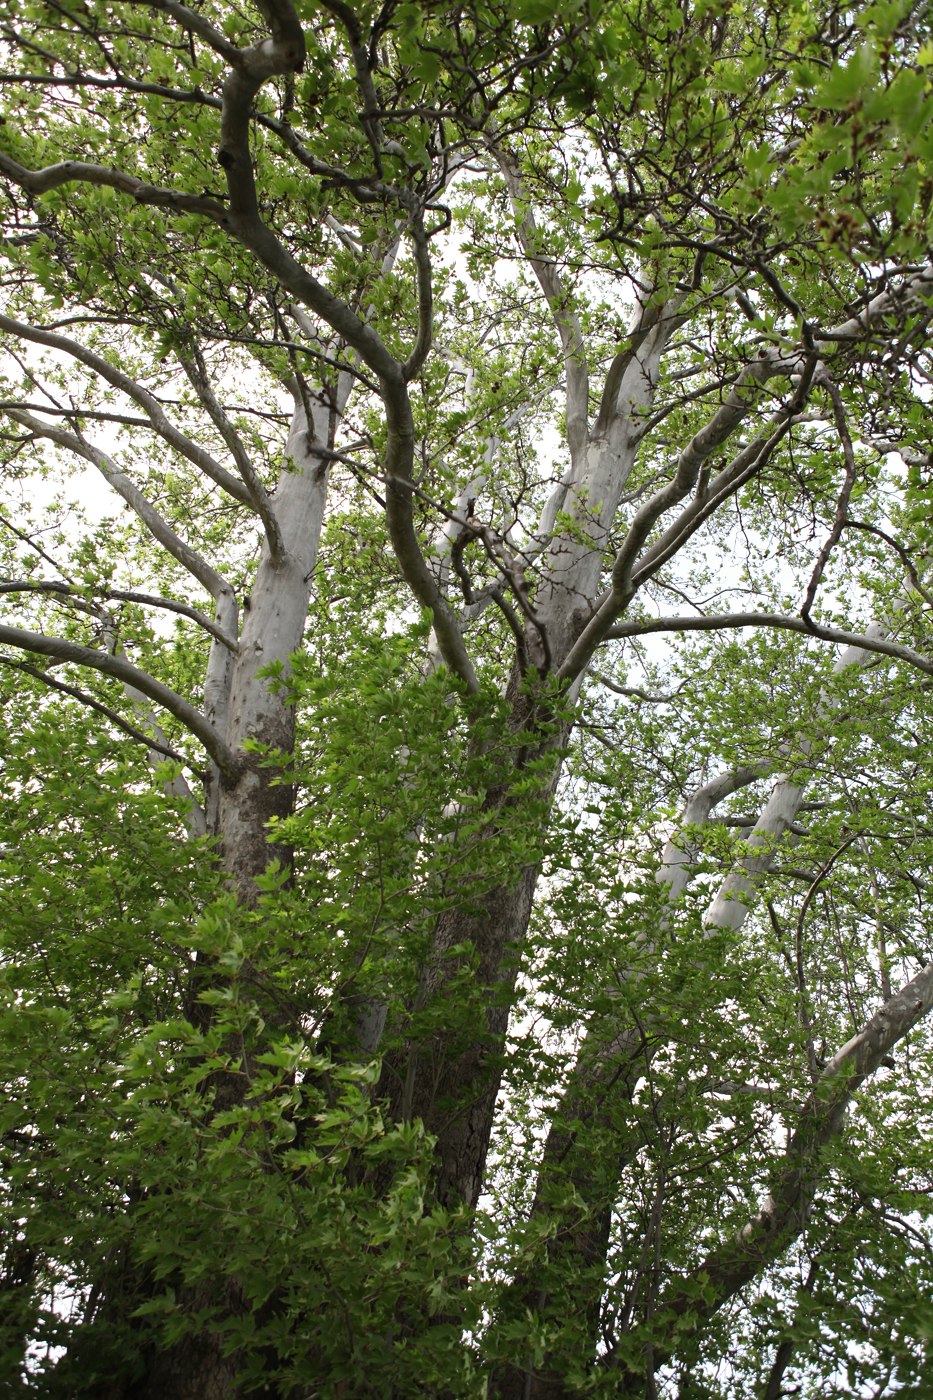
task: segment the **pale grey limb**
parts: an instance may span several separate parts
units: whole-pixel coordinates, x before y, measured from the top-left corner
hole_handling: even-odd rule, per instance
[[[108,483],[132,509],[153,536],[206,590],[215,599],[230,591],[230,586],[200,555],[185,542],[156,510],[136,485],[109,455],[80,436],[45,423],[31,414],[18,410],[9,410],[7,415],[37,437],[48,439],[94,465]]]
[[[739,864],[724,880],[706,913],[704,922],[709,929],[727,928],[737,931],[744,923],[763,877],[771,868],[780,839],[799,813],[806,787],[806,778],[797,780],[792,776],[784,776],[775,785],[745,845],[745,854]],[[872,623],[864,636],[855,637],[834,664],[833,674],[838,675],[854,666],[865,667],[876,652],[885,630],[881,623]],[[824,717],[834,706],[833,698],[824,696],[819,712]],[[801,752],[808,752],[809,743],[803,739],[799,745]]]
[[[670,631],[717,631],[748,627],[763,627],[797,632],[812,638],[898,660],[927,674],[933,675],[933,660],[884,636],[884,629],[873,624],[862,634],[826,626],[789,615],[750,612],[715,614],[700,616],[689,615],[634,621],[614,625],[606,634],[606,639],[618,639]]]
[[[597,647],[609,636],[617,619],[645,581],[686,543],[702,524],[770,459],[805,406],[809,391],[821,373],[820,356],[829,357],[848,344],[863,341],[884,318],[918,309],[933,291],[933,266],[927,264],[910,274],[897,286],[876,295],[860,313],[831,331],[820,331],[811,348],[787,351],[779,347],[763,348],[759,358],[745,366],[725,402],[685,448],[668,483],[647,500],[634,517],[614,563],[612,587],[596,604],[594,613],[574,643],[558,674],[569,681],[587,666]],[[771,431],[740,451],[714,478],[701,481],[701,472],[711,453],[730,439],[751,410],[770,378],[785,377],[792,385],[792,395],[771,419]],[[691,501],[656,541],[646,548],[652,530],[665,513],[695,492]]]
[[[657,883],[667,886],[668,897],[673,900],[679,897],[687,886],[698,851],[697,843],[687,835],[691,830],[702,826],[710,820],[711,813],[718,804],[741,789],[767,776],[774,768],[774,764],[765,759],[757,763],[740,767],[716,776],[696,790],[688,802],[678,825],[678,829],[666,842],[655,878]]]
[[[504,178],[510,196],[519,244],[532,269],[547,303],[560,340],[564,363],[567,442],[573,458],[585,450],[589,437],[589,379],[584,338],[580,321],[572,307],[571,297],[555,260],[543,249],[541,234],[536,225],[526,187],[517,163],[512,156],[491,139],[489,148]]]
[[[62,353],[91,370],[107,383],[124,394],[143,409],[152,428],[164,441],[240,504],[255,508],[245,483],[225,468],[208,452],[182,432],[171,422],[157,398],[136,381],[103,358],[71,338],[42,328],[19,322],[0,313],[0,329],[18,338]],[[78,420],[86,416],[77,408],[68,415]],[[3,406],[7,410],[27,407],[10,403]]]
[[[717,507],[757,473],[784,439],[809,390],[812,374],[803,378],[789,400],[774,417],[774,432],[745,448],[710,482],[708,490],[695,497],[678,522],[649,550],[641,554],[651,531],[664,514],[693,493],[706,460],[738,430],[768,379],[792,371],[793,363],[775,357],[754,362],[743,374],[725,402],[680,454],[671,479],[651,496],[636,512],[613,564],[612,584],[607,594],[596,602],[595,611],[561,667],[560,678],[569,680],[587,666],[598,646],[609,637],[613,625],[644,582],[664,563]],[[688,518],[690,530],[679,522]]]
[[[6,157],[0,158],[0,170],[23,187],[37,194],[73,181],[112,186],[132,195],[137,201],[181,213],[196,212],[216,222],[253,253],[291,296],[321,317],[379,379],[389,433],[384,464],[387,483],[386,515],[390,537],[405,580],[418,602],[431,611],[444,660],[472,692],[479,684],[455,614],[438,589],[420,549],[412,515],[414,422],[402,367],[370,325],[303,266],[264,222],[259,207],[249,137],[255,97],[270,78],[300,72],[305,58],[302,28],[288,0],[269,0],[265,12],[273,33],[253,47],[225,54],[231,66],[224,83],[218,161],[226,176],[228,199],[225,205],[211,198],[189,196],[149,186],[126,174],[83,162],[65,162],[44,171],[33,171]]]
[[[0,624],[0,643],[20,650],[97,670],[135,688],[148,699],[165,709],[199,739],[222,773],[232,779],[236,776],[239,765],[238,757],[226,744],[204,714],[170,688],[124,659],[100,650],[28,630]]]

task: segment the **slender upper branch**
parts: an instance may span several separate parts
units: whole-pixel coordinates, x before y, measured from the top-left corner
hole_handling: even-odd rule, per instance
[[[751,612],[714,614],[702,616],[689,615],[632,621],[616,624],[607,631],[606,638],[615,639],[658,632],[722,630],[746,627],[768,627],[799,632],[811,637],[849,647],[855,647],[899,660],[933,676],[933,661],[910,648],[881,636],[850,632],[813,623],[798,616]]]
[[[622,613],[643,582],[676,550],[668,545],[668,536],[677,535],[677,548],[723,500],[734,494],[765,463],[786,434],[809,388],[811,373],[803,375],[790,401],[777,413],[775,432],[744,450],[714,479],[709,491],[694,501],[663,537],[646,553],[638,558],[651,530],[661,516],[693,491],[705,460],[734,433],[751,408],[762,385],[770,376],[791,370],[787,362],[762,360],[749,368],[747,380],[739,383],[706,427],[698,432],[682,452],[671,480],[653,494],[635,515],[613,565],[612,584],[566,658],[559,678],[572,681],[586,666],[599,644],[609,636],[615,619]]]
[[[45,671],[26,662],[0,655],[0,664],[32,676],[51,689],[76,699],[83,705],[101,715],[136,741],[144,745],[150,750],[182,765],[188,761],[175,750],[140,731],[110,707],[104,704],[80,688],[64,682]]]
[[[303,66],[305,54],[304,34],[291,0],[257,0],[257,5],[270,27],[271,37],[249,48],[239,49],[203,15],[176,0],[141,0],[147,7],[159,10],[171,16],[186,30],[198,36],[234,68],[264,74],[263,80],[283,71],[300,71]]]
[[[107,383],[124,393],[143,408],[152,427],[162,439],[240,503],[251,508],[254,504],[244,483],[215,460],[213,456],[177,428],[168,418],[157,398],[131,377],[103,358],[73,339],[45,329],[20,322],[0,313],[0,329],[18,338],[64,353],[96,373]],[[84,415],[76,410],[73,416],[79,419]]]
[[[90,668],[115,678],[132,687],[170,713],[193,734],[198,738],[225,777],[234,778],[240,768],[237,756],[223,741],[215,729],[198,709],[163,683],[121,657],[59,638],[0,624],[0,643],[17,649]]]
[[[160,11],[174,18],[181,27],[201,38],[212,49],[231,63],[238,62],[239,50],[223,33],[215,28],[206,17],[176,0],[141,0],[147,8]],[[132,0],[132,3],[140,3],[140,0]]]
[[[722,470],[697,493],[671,524],[639,558],[632,571],[630,585],[632,595],[682,549],[685,544],[720,507],[767,464],[800,416],[799,407],[805,397],[807,386],[801,386],[796,396],[771,419],[771,433],[762,433],[740,450]]]
[[[589,381],[583,332],[556,262],[543,251],[541,234],[536,225],[526,186],[515,158],[491,141],[490,149],[502,172],[509,192],[516,221],[516,234],[546,300],[559,335],[563,354],[566,389],[567,441],[574,455],[585,446],[588,433]]]
[[[227,446],[243,480],[251,504],[261,519],[273,558],[280,559],[284,552],[280,527],[269,497],[242,440],[214,394],[203,358],[196,348],[193,355],[179,355],[179,360],[196,394]]]
[[[238,642],[198,609],[164,597],[133,591],[106,588],[100,595],[109,600],[136,603],[140,605],[160,608],[189,618],[234,654],[239,652]],[[52,594],[66,597],[79,606],[87,606],[83,590],[63,581],[27,580],[8,579],[0,581],[0,595],[25,592]]]
[[[651,530],[660,517],[694,490],[703,466],[713,453],[727,442],[756,403],[761,389],[768,379],[792,370],[793,364],[777,359],[763,359],[747,367],[725,401],[710,421],[694,436],[681,453],[671,479],[648,499],[635,514],[613,566],[612,592],[623,607],[633,594],[633,574],[636,562]],[[783,428],[793,413],[799,410],[800,390],[780,412],[778,428]],[[729,475],[734,479],[740,475],[734,468]]]
[[[856,478],[856,464],[854,448],[841,395],[836,385],[826,375],[825,382],[832,404],[834,419],[843,447],[845,467],[844,483],[838,500],[834,521],[829,535],[820,551],[809,581],[801,608],[801,617],[809,624],[811,611],[822,576],[831,553],[838,543],[847,520],[849,503]]]
[[[361,123],[374,154],[377,170],[381,172],[383,134],[380,116],[380,104],[373,79],[368,49],[360,22],[353,8],[341,0],[323,0],[324,7],[337,17],[343,25],[349,39],[357,85],[363,100],[360,115]]]
[[[105,452],[77,435],[44,423],[30,414],[17,410],[8,410],[8,415],[36,436],[48,439],[95,465],[110,485],[133,510],[152,535],[215,599],[230,592],[230,584],[181,538],[155,509],[135,484]]]
[[[600,601],[561,667],[559,678],[571,682],[584,670],[597,646],[612,632],[613,624],[646,579],[681,547],[711,514],[765,464],[786,435],[804,403],[820,367],[819,355],[848,354],[890,316],[902,317],[922,307],[933,290],[933,267],[926,265],[872,299],[859,314],[831,331],[821,331],[813,347],[789,352],[776,348],[765,350],[740,373],[726,401],[682,452],[671,479],[640,508],[633,520],[614,563],[612,587]],[[705,460],[734,434],[759,397],[764,383],[777,376],[789,377],[795,385],[792,397],[772,418],[773,431],[742,450],[688,505],[664,534],[648,549],[642,552],[652,529],[664,513],[695,489]],[[814,629],[814,635],[829,635],[826,630]]]

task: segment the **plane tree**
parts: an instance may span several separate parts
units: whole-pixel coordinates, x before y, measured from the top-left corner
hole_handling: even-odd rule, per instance
[[[922,1384],[928,1339],[930,1148],[921,1108],[931,1052],[921,1024],[933,1002],[928,926],[930,605],[930,45],[922,6],[650,4],[372,5],[17,2],[3,5],[3,506],[4,848],[3,1366],[13,1392],[69,1396],[782,1394],[791,1374],[826,1395]]]

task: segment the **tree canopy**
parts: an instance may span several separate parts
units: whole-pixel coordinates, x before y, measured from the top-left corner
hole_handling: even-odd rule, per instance
[[[0,1385],[11,1395],[157,1400],[326,1397],[923,1396],[933,1362],[931,813],[931,723],[933,34],[927,5],[701,0],[384,0],[0,0],[0,456],[0,804],[0,1212]]]

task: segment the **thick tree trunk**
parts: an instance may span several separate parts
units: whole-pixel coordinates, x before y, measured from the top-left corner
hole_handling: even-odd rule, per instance
[[[513,887],[493,889],[481,899],[481,911],[453,910],[439,920],[431,965],[424,971],[418,1009],[436,1009],[445,1028],[407,1042],[401,1049],[386,1056],[380,1090],[388,1100],[390,1116],[397,1122],[421,1118],[427,1130],[438,1139],[434,1194],[441,1206],[476,1205],[481,1190],[503,1064],[503,1047],[538,871],[528,866]],[[468,948],[467,962],[451,949]],[[471,971],[469,981],[456,975],[466,967]],[[459,1004],[450,1004],[452,981]]]
[[[277,558],[265,542],[251,596],[244,606],[238,653],[233,659],[214,644],[204,691],[215,723],[222,723],[225,742],[241,758],[236,774],[223,779],[215,772],[210,779],[206,804],[210,834],[217,838],[219,862],[241,905],[255,909],[258,898],[256,881],[274,860],[287,873],[292,855],[268,827],[292,813],[295,795],[286,770],[294,748],[295,718],[286,696],[263,672],[285,667],[302,642],[327,488],[326,460],[316,449],[328,445],[328,415],[322,408],[315,436],[293,430],[290,448],[297,470],[283,475],[275,506],[283,546]],[[114,1400],[231,1400],[238,1392],[239,1358],[226,1353],[221,1337],[208,1326],[192,1330],[170,1346],[148,1343],[142,1359],[144,1379],[135,1378],[114,1392]],[[192,1319],[203,1311],[218,1311],[228,1318],[249,1313],[250,1304],[220,1258],[216,1277],[193,1284],[177,1281],[177,1309]],[[237,1046],[238,1070],[211,1075],[204,1086],[216,1111],[229,1111],[242,1102],[250,1080],[249,1061],[262,1047]],[[204,1031],[210,1025],[213,1010],[198,999],[216,976],[210,959],[198,961],[189,991],[189,1018]],[[281,1009],[263,996],[259,977],[251,985],[262,1018],[273,1027]],[[113,1299],[118,1310],[135,1306],[151,1287],[143,1281],[138,1297]],[[249,741],[261,746],[259,751],[244,751]]]
[[[386,1049],[379,1092],[388,1102],[390,1115],[396,1122],[419,1118],[437,1140],[435,1194],[440,1205],[476,1204],[481,1189],[504,1062],[505,1037],[533,903],[539,865],[530,862],[516,869],[513,881],[486,890],[478,899],[465,880],[462,906],[449,908],[438,917],[411,1017],[414,1023],[434,1020],[435,1026],[423,1035],[400,1028],[401,1044]],[[495,858],[497,840],[509,841],[509,821],[527,800],[513,795],[513,780],[529,770],[529,764],[551,759],[535,798],[537,833],[543,834],[559,771],[558,743],[564,736],[543,723],[516,667],[509,689],[514,770],[505,777],[498,771],[484,799],[489,824],[484,839]]]

